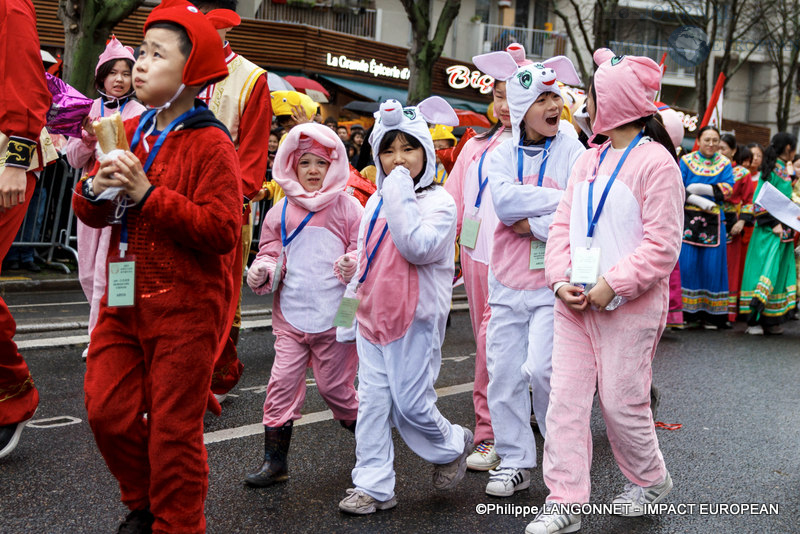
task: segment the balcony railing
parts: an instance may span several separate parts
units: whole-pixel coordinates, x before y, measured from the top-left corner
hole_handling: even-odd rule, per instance
[[[695,66],[683,66],[674,61],[668,52],[669,48],[665,46],[658,46],[635,43],[610,41],[609,45],[616,55],[633,55],[649,57],[659,63],[665,52],[667,54],[665,65],[666,69],[665,73],[665,77],[693,78],[695,73]]]
[[[488,24],[484,24],[483,47],[483,52],[502,50],[512,43],[519,43],[524,46],[528,57],[532,59],[543,59],[558,55],[566,55],[567,36],[561,33],[537,29],[504,26]]]
[[[256,13],[255,18],[265,20],[301,24],[367,38],[375,39],[376,31],[376,10],[354,7],[339,3],[333,3],[313,5],[309,3],[305,4],[274,4],[268,1],[263,1]]]

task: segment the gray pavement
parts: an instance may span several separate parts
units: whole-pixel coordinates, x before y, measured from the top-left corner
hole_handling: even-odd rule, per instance
[[[676,486],[666,503],[696,506],[692,514],[671,513],[634,519],[603,515],[584,516],[581,533],[800,532],[795,517],[800,507],[799,439],[800,323],[792,321],[782,337],[756,338],[744,335],[740,324],[734,331],[699,331],[667,332],[654,363],[654,378],[663,395],[658,420],[684,425],[679,431],[657,430],[662,450]],[[350,485],[350,472],[354,462],[353,437],[325,415],[326,408],[311,381],[303,412],[312,423],[297,425],[290,453],[290,481],[274,488],[252,489],[242,485],[242,476],[259,463],[264,443],[258,428],[269,370],[274,357],[272,332],[265,329],[244,331],[240,347],[246,373],[230,399],[224,403],[222,417],[206,416],[206,430],[211,476],[206,511],[209,533],[338,532],[522,532],[532,517],[507,514],[479,515],[475,507],[486,505],[540,506],[547,493],[538,467],[533,471],[531,488],[506,499],[491,498],[483,492],[488,475],[471,472],[453,492],[435,492],[430,484],[431,466],[416,456],[395,435],[398,507],[365,518],[341,515],[335,506]],[[0,461],[0,534],[113,532],[127,511],[119,502],[118,489],[97,450],[85,418],[81,387],[84,366],[80,359],[81,345],[28,350],[25,354],[42,397],[35,428],[26,428],[16,452]],[[441,412],[456,423],[473,427],[474,417],[469,389],[474,363],[474,348],[467,313],[455,312],[445,345],[439,382]],[[626,482],[614,462],[597,405],[592,420],[594,447],[592,502],[609,503]],[[778,505],[777,515],[722,514],[719,505],[746,503]],[[269,299],[248,300],[245,305],[263,306]],[[541,463],[542,439],[537,434],[538,457]]]

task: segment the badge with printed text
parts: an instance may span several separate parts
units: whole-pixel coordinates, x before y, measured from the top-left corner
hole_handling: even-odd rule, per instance
[[[534,270],[543,269],[545,266],[545,255],[546,243],[538,240],[532,240],[531,244],[529,260],[529,269]]]
[[[360,303],[360,299],[348,297],[343,297],[338,308],[334,319],[333,326],[336,327],[348,328],[352,327],[355,320],[357,310]]]
[[[600,263],[600,248],[590,248],[580,247],[573,250],[571,284],[596,284],[599,275]]]
[[[465,214],[462,225],[460,240],[460,244],[471,249],[475,248],[477,241],[478,233],[480,228],[481,220],[479,217],[472,217]]]
[[[108,307],[129,307],[134,306],[135,300],[135,258],[131,256],[127,256],[124,260],[119,258],[114,259],[109,261],[108,268],[108,279],[107,283],[108,295]]]

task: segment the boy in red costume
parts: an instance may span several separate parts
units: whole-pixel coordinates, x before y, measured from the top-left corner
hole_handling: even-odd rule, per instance
[[[206,531],[203,507],[208,485],[207,455],[203,443],[203,416],[208,402],[220,409],[209,393],[214,359],[230,329],[240,273],[234,271],[239,251],[235,249],[241,230],[241,179],[238,160],[227,130],[196,97],[204,86],[228,75],[220,40],[209,20],[185,0],[166,0],[152,11],[144,26],[145,34],[132,75],[137,97],[152,109],[124,124],[132,149],[100,163],[95,175],[77,185],[73,202],[76,213],[88,226],[103,227],[123,208],[116,202],[105,199],[113,187],[122,187],[125,208],[120,223],[114,226],[110,246],[108,287],[91,341],[85,383],[88,420],[107,465],[120,484],[122,500],[131,511],[119,532],[166,532],[199,533]]]

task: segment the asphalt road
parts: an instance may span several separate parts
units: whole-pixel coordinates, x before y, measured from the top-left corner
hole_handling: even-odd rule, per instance
[[[584,515],[582,533],[637,533],[800,532],[796,517],[800,507],[800,409],[800,323],[792,322],[783,337],[755,338],[742,334],[743,327],[721,332],[701,331],[670,332],[665,335],[654,363],[654,378],[663,395],[658,420],[684,425],[679,431],[657,430],[662,450],[676,487],[665,502],[676,505],[672,513],[633,519],[604,515]],[[389,532],[439,533],[522,532],[533,514],[514,516],[514,506],[540,506],[547,494],[539,467],[533,471],[531,488],[505,500],[484,495],[487,473],[470,473],[454,491],[437,493],[430,485],[431,466],[416,456],[395,435],[398,507],[365,518],[342,515],[336,505],[351,485],[350,472],[354,463],[354,438],[330,418],[312,380],[303,411],[306,417],[295,429],[289,457],[290,481],[267,490],[244,487],[242,476],[260,463],[264,442],[259,427],[265,388],[273,358],[273,337],[269,329],[243,332],[240,353],[246,367],[243,379],[223,408],[222,417],[205,417],[211,475],[206,510],[209,533]],[[118,489],[97,450],[87,423],[82,394],[81,346],[28,350],[25,355],[42,396],[35,427],[26,428],[16,452],[0,461],[0,534],[114,532],[127,511],[120,503]],[[467,313],[453,313],[453,325],[448,331],[438,385],[440,411],[457,424],[474,426],[470,389],[474,359],[474,348]],[[592,502],[609,503],[626,482],[613,459],[597,405],[592,422],[594,449]],[[740,513],[742,503],[765,504],[778,514],[756,515]],[[506,505],[500,514],[478,514],[480,505]],[[537,434],[538,457],[541,462],[542,440]]]

